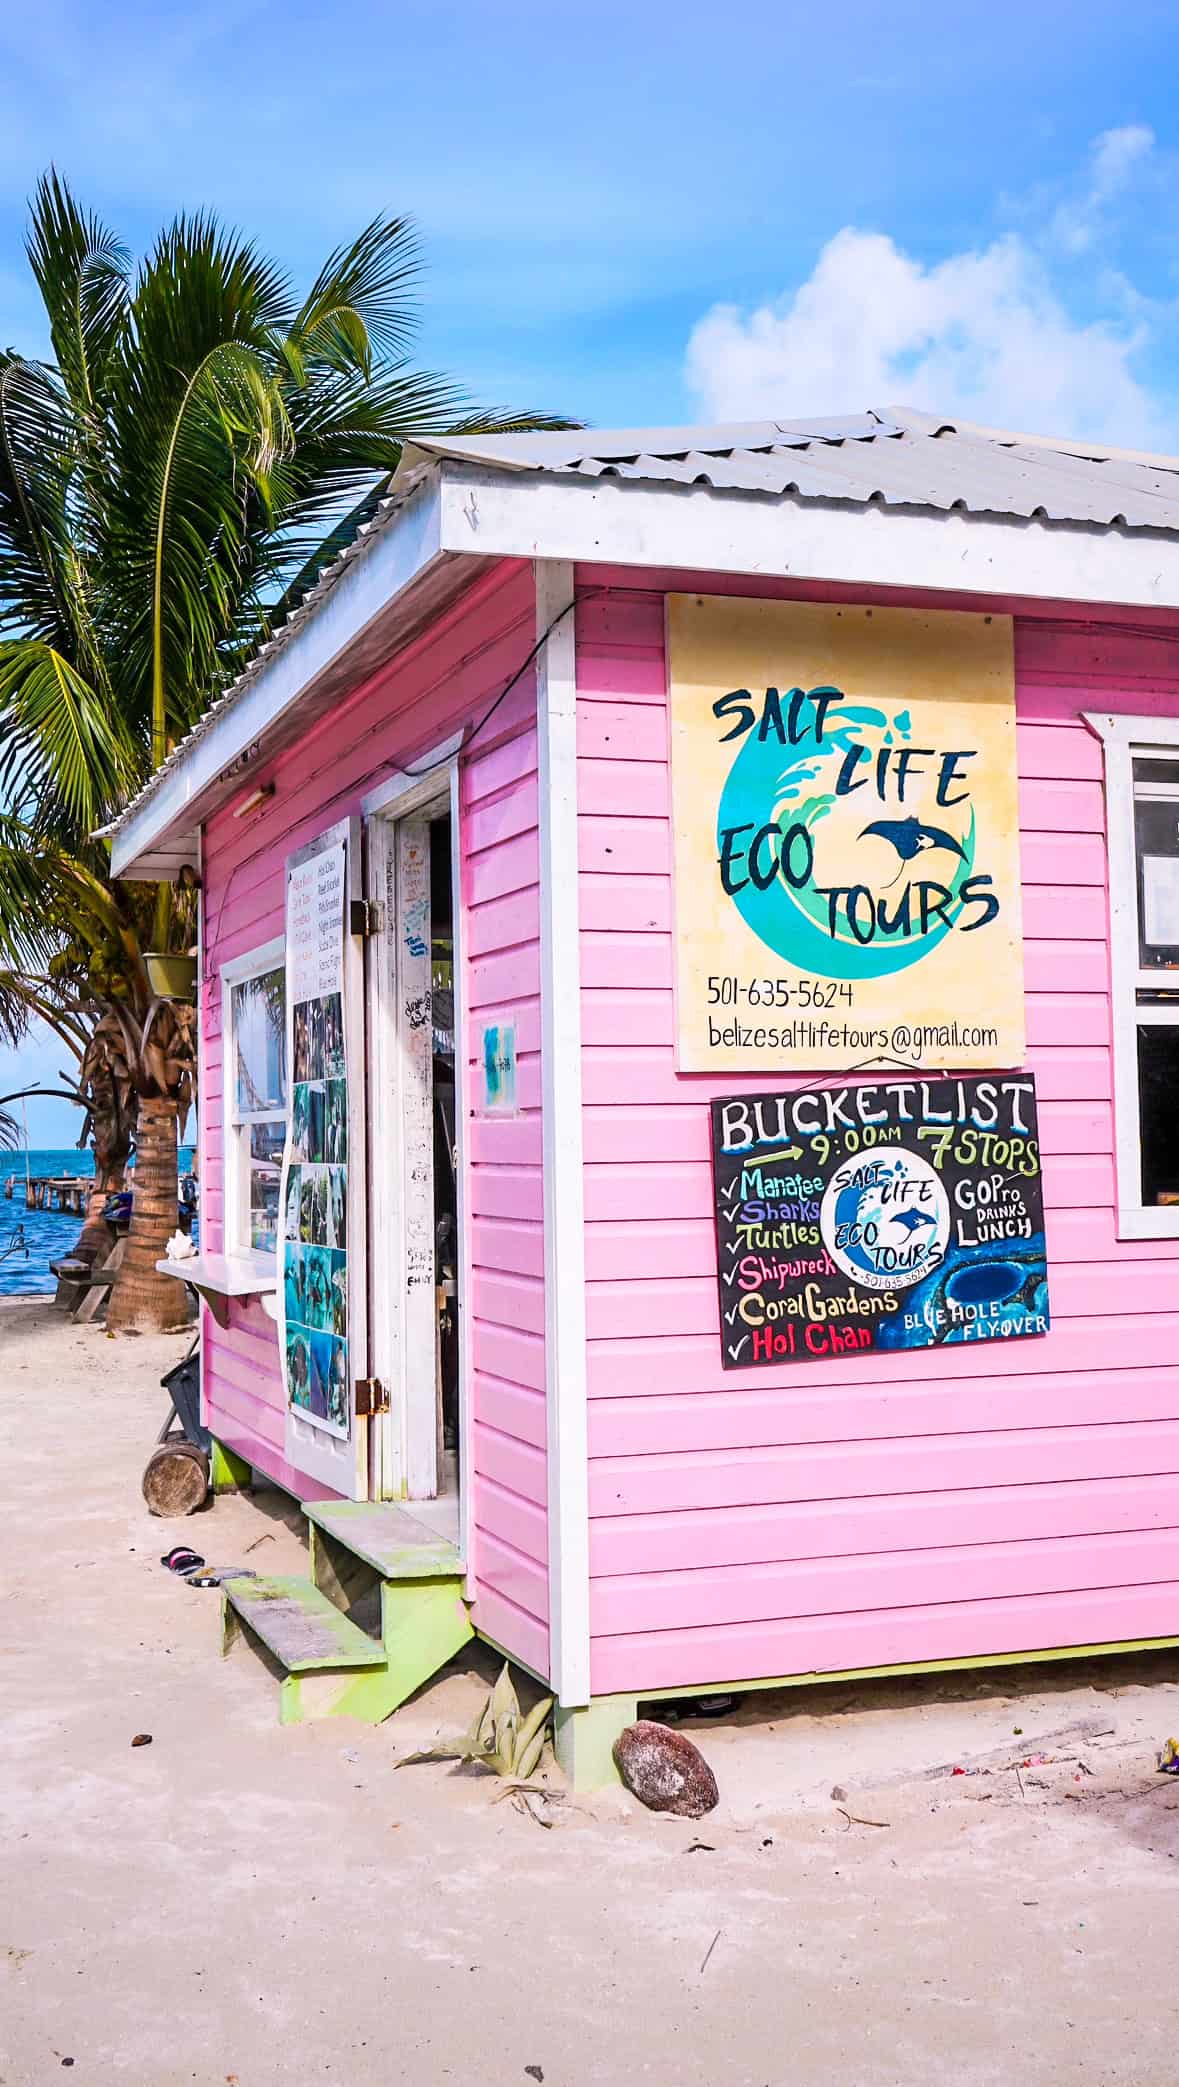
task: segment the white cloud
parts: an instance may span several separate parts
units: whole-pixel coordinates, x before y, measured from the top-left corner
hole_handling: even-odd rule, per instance
[[[1111,129],[1099,135],[1092,148],[1093,186],[1096,196],[1103,200],[1118,192],[1124,187],[1131,168],[1153,150],[1155,142],[1154,132],[1145,125],[1129,125]]]
[[[1130,125],[1101,132],[1090,149],[1087,183],[1079,195],[1060,204],[1051,220],[1050,235],[1070,253],[1085,252],[1100,234],[1103,214],[1129,187],[1136,173],[1155,149],[1155,134],[1148,126]]]
[[[1080,436],[1131,446],[1164,447],[1178,439],[1175,422],[1147,390],[1135,366],[1149,339],[1149,317],[1133,311],[1125,279],[1099,274],[1109,299],[1109,319],[1075,318],[1067,307],[1053,277],[1048,241],[1013,234],[925,267],[884,234],[846,227],[825,245],[808,280],[773,304],[746,311],[729,304],[714,307],[693,329],[687,348],[686,380],[707,419],[792,418],[902,401],[998,426]],[[1133,126],[1105,133],[1093,147],[1083,201],[1089,215],[1124,186],[1154,146],[1151,132]]]

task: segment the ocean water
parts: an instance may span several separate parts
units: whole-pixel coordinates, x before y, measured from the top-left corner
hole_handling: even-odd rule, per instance
[[[0,1296],[51,1293],[56,1285],[48,1264],[69,1252],[79,1236],[82,1221],[73,1215],[25,1210],[26,1155],[23,1149],[18,1152],[0,1151]],[[32,1149],[28,1153],[28,1171],[34,1176],[54,1175],[91,1176],[94,1171],[92,1154],[71,1148]],[[192,1147],[183,1147],[179,1158],[182,1170],[192,1165]],[[6,1199],[5,1191],[9,1178],[15,1177],[11,1201]]]

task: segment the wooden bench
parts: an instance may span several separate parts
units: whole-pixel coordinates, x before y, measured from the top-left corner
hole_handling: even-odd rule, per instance
[[[57,1262],[50,1263],[50,1271],[58,1280],[54,1303],[69,1311],[73,1322],[88,1322],[96,1316],[115,1280],[125,1252],[126,1240],[121,1236],[100,1266],[72,1256],[66,1256]]]

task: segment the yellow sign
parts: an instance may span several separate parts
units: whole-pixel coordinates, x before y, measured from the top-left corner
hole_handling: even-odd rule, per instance
[[[679,1067],[688,1071],[849,1070],[883,1061],[924,1068],[1010,1067],[1023,1061],[1024,1034],[1012,624],[1007,617],[678,595],[668,598],[669,620]]]

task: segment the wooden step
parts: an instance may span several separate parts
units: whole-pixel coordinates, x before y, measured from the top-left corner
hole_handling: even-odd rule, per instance
[[[414,1517],[412,1511],[391,1502],[323,1501],[305,1504],[303,1512],[315,1527],[372,1568],[382,1581],[460,1578],[465,1567],[458,1547]]]
[[[294,1577],[229,1580],[221,1585],[225,1604],[256,1635],[289,1674],[385,1667],[387,1656],[383,1645],[368,1637],[307,1579]]]

